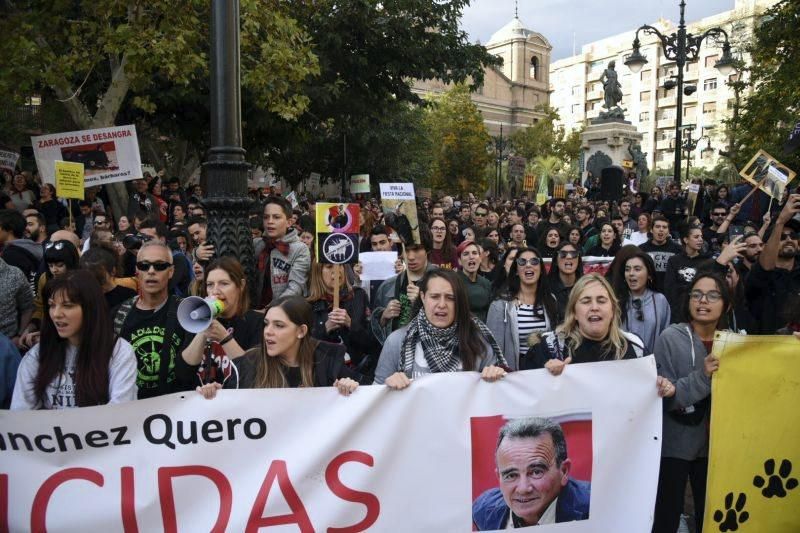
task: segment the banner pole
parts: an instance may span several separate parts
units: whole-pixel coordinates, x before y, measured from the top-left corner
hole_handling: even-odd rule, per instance
[[[340,272],[343,266],[336,264],[334,270],[334,284],[333,305],[333,309],[339,308],[340,302]]]
[[[69,223],[71,227],[73,224],[73,216],[71,198],[68,198]],[[77,232],[77,227],[76,230]]]

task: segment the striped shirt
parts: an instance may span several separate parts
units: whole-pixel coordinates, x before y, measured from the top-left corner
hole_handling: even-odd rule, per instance
[[[518,307],[517,316],[519,337],[520,357],[524,357],[528,350],[528,339],[531,333],[536,332],[544,332],[546,328],[546,320],[544,307],[540,304],[520,304]]]

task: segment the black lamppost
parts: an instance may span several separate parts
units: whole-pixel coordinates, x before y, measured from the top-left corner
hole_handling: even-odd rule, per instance
[[[701,131],[701,136],[695,140],[692,135],[696,127],[693,123],[688,125],[682,126],[683,131],[686,131],[686,138],[683,142],[681,148],[686,154],[687,163],[686,172],[686,182],[690,182],[691,153],[696,150],[700,142],[705,139],[708,143],[710,149],[710,138]],[[710,127],[705,129],[711,129]]]
[[[245,160],[245,151],[242,146],[240,84],[239,13],[239,0],[212,0],[211,6],[210,133],[211,147],[202,168],[206,183],[207,197],[203,202],[208,214],[207,239],[214,245],[217,256],[230,255],[238,258],[247,273],[251,294],[255,295],[255,262],[252,235],[248,223],[248,211],[252,203],[248,195],[248,173],[250,166]]]
[[[722,75],[727,76],[734,70],[735,65],[727,32],[721,28],[716,27],[706,30],[702,35],[694,35],[686,32],[685,17],[685,0],[681,0],[680,7],[680,19],[677,33],[666,36],[653,26],[645,25],[638,28],[632,45],[633,49],[632,53],[626,56],[624,62],[634,74],[640,72],[644,65],[648,62],[645,56],[641,54],[640,47],[639,33],[653,34],[659,38],[666,58],[676,62],[677,70],[676,88],[677,92],[677,106],[675,134],[674,175],[674,180],[680,183],[681,167],[682,123],[684,80],[684,67],[686,63],[698,59],[701,42],[709,38],[722,43],[723,55],[714,65]]]
[[[495,156],[496,170],[495,193],[495,197],[501,197],[501,192],[502,163],[507,157],[505,154],[507,142],[503,136],[503,126],[501,123],[499,137],[495,138]]]

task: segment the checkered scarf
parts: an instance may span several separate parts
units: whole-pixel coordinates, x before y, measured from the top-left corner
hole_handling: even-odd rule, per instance
[[[432,326],[423,309],[416,316],[409,324],[403,344],[399,371],[403,371],[408,377],[412,377],[417,343],[421,343],[424,356],[432,373],[459,371],[461,364],[461,360],[459,356],[459,340],[457,334],[457,322],[446,328],[439,328]],[[481,333],[484,338],[491,346],[496,359],[496,365],[506,367],[506,361],[490,330],[483,322],[472,316],[471,320]]]

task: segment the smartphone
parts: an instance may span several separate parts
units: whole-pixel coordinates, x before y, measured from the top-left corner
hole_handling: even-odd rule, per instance
[[[740,225],[730,225],[728,232],[728,242],[732,242],[738,236],[744,235],[744,226]]]

